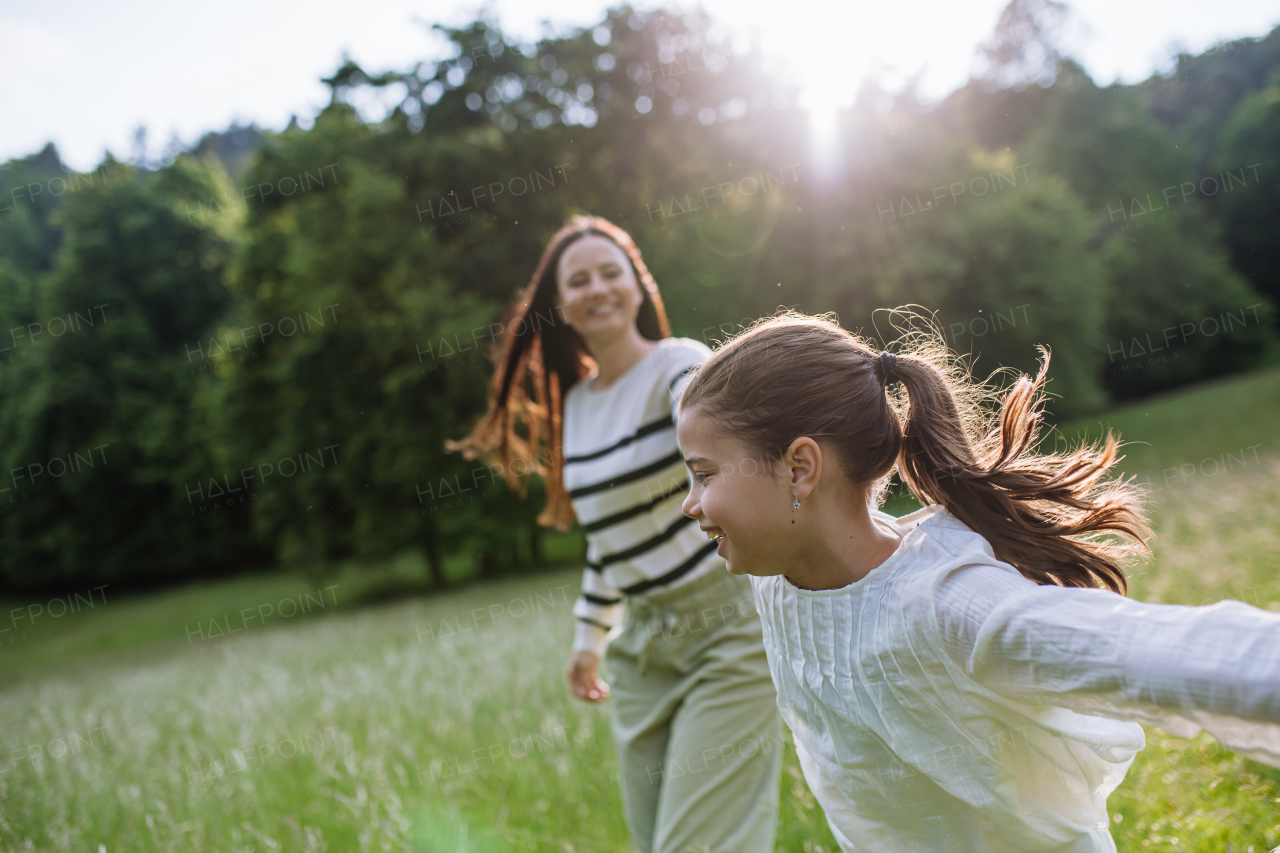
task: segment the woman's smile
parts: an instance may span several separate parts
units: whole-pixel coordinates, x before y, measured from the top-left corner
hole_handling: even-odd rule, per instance
[[[597,317],[611,313],[619,309],[618,303],[616,301],[608,303],[589,307],[586,313],[588,317]]]

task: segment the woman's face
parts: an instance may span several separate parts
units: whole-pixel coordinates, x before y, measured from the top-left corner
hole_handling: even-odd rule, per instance
[[[640,287],[626,253],[610,239],[592,233],[575,241],[561,255],[557,270],[557,284],[561,313],[567,323],[591,346],[595,343],[606,343],[634,328],[642,301]]]
[[[677,429],[678,440],[690,472],[690,492],[682,506],[683,513],[695,519],[710,539],[718,539],[717,553],[726,560],[731,573],[764,576],[782,574],[794,559],[793,543],[797,533],[792,506],[793,497],[789,479],[779,464],[752,454],[744,444],[719,429],[715,420],[696,407],[680,411]]]

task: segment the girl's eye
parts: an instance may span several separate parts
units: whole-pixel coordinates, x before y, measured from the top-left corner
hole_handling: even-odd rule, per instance
[[[613,279],[619,277],[621,274],[621,270],[615,266],[604,271],[604,275],[606,278]]]
[[[710,474],[698,472],[694,472],[693,477],[700,485],[704,485],[710,476]]]

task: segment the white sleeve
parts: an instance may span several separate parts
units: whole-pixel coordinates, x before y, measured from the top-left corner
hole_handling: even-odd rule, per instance
[[[681,345],[674,348],[662,377],[669,395],[673,413],[678,410],[679,399],[697,367],[710,357],[712,351],[703,344],[687,339],[680,339]]]
[[[1146,723],[1185,738],[1206,730],[1228,747],[1258,761],[1280,767],[1280,615],[1235,600],[1200,606],[1145,603],[1106,590],[1036,585],[1007,566],[978,564],[958,567],[939,586],[934,609],[942,642],[973,679],[994,692],[1035,703],[1065,707],[1078,712]]]
[[[588,650],[603,658],[608,632],[622,620],[622,593],[606,579],[603,572],[592,566],[596,559],[593,547],[589,546],[587,555],[588,567],[584,569],[581,592],[572,609],[577,621],[572,651]]]

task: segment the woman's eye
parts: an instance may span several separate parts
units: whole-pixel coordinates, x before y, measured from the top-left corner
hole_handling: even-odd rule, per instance
[[[693,474],[693,478],[701,485],[704,485],[711,474],[696,472]]]

